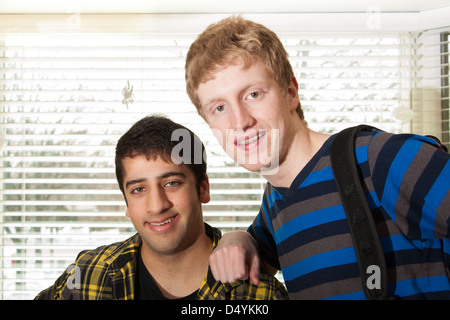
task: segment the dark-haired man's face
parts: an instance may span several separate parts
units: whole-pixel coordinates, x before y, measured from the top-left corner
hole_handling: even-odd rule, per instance
[[[142,155],[122,159],[125,175],[123,181],[125,194],[128,204],[126,214],[131,220],[137,231],[141,236],[143,241],[141,250],[148,250],[153,254],[167,255],[179,253],[194,244],[200,235],[204,233],[204,228],[202,210],[202,204],[210,201],[209,184],[207,177],[200,185],[200,196],[197,190],[195,177],[189,167],[183,164],[177,165],[171,162],[167,162],[158,157],[156,160],[148,159]]]

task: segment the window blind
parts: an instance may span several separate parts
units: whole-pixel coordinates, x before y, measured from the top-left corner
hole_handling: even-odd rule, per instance
[[[136,121],[148,114],[161,113],[185,125],[198,134],[206,146],[212,199],[204,208],[205,221],[225,232],[237,229],[245,230],[258,212],[265,181],[258,175],[240,168],[225,154],[191,104],[185,92],[184,61],[189,46],[195,38],[195,34],[83,33],[62,33],[0,34],[0,101],[2,141],[1,158],[1,200],[0,227],[1,299],[29,299],[53,283],[80,251],[123,240],[136,232],[125,214],[125,204],[116,182],[114,170],[114,154],[116,141]],[[416,36],[406,33],[305,34],[293,32],[279,34],[289,53],[299,85],[300,97],[310,128],[331,134],[353,124],[366,123],[392,132],[409,131],[411,88],[414,78],[412,67],[414,61]]]
[[[449,141],[448,90],[449,86],[448,81],[449,76],[448,69],[448,29],[438,29],[434,30],[430,30],[417,34],[413,49],[415,53],[413,56],[412,69],[413,74],[411,88],[411,110],[413,110],[413,115],[411,123],[411,131],[418,134],[429,135],[433,135],[439,138],[448,147]]]

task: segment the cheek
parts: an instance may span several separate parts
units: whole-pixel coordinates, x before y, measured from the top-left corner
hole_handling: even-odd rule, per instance
[[[195,189],[195,193],[190,192],[188,196],[187,194],[183,197],[179,197],[176,202],[172,203],[174,204],[174,210],[183,215],[192,216],[196,215],[197,212],[201,212],[201,204],[199,196],[196,190]]]
[[[231,140],[231,138],[227,137],[227,133],[233,132],[231,131],[233,130],[222,129],[216,128],[212,128],[211,126],[211,131],[219,143],[222,147],[226,146],[227,142]]]
[[[128,200],[128,205],[126,211],[126,216],[131,219],[134,219],[138,217],[140,212],[145,211],[145,209],[139,202],[134,199],[135,200],[129,201]]]

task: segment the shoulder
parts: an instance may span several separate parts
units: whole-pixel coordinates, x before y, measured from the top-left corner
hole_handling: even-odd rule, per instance
[[[36,298],[44,300],[77,299],[84,299],[85,296],[91,296],[91,290],[95,290],[101,286],[109,267],[113,262],[118,265],[127,263],[136,257],[140,243],[140,236],[137,234],[127,240],[99,247],[92,250],[85,250],[79,253],[76,259],[55,282],[52,286],[42,291]]]
[[[232,299],[239,300],[288,300],[289,298],[287,291],[283,284],[274,276],[270,274],[265,272],[261,272],[258,285],[253,284],[250,280],[240,281],[240,284],[235,286],[232,291],[231,294]]]
[[[406,156],[408,155],[413,156],[419,153],[428,152],[437,152],[445,155],[446,153],[441,150],[438,144],[434,139],[424,136],[412,134],[395,134],[379,131],[373,134],[372,133],[370,140],[368,140],[369,146],[369,157],[375,160],[385,159],[383,160],[393,159],[398,156]]]
[[[266,291],[271,300],[287,300],[289,299],[287,291],[284,285],[274,276],[268,273],[264,272],[263,271],[260,275],[260,282],[257,290]]]
[[[428,137],[412,134],[395,134],[383,132],[379,132],[373,135],[369,142],[367,152],[368,162],[370,170],[373,176],[380,180],[384,186],[384,179],[397,177],[401,173],[409,173],[416,174],[420,172],[435,171],[444,167],[450,158],[450,154],[441,150],[436,141]],[[389,171],[398,174],[392,175],[388,175]]]
[[[210,268],[202,284],[198,293],[198,298],[201,300],[287,300],[289,299],[287,291],[282,283],[272,275],[261,269],[260,280],[258,285],[253,284],[249,279],[245,280],[239,280],[232,283],[224,283],[215,280]]]
[[[91,250],[85,250],[80,252],[77,257],[75,264],[79,266],[97,265],[106,264],[110,264],[118,258],[124,255],[130,255],[130,257],[134,257],[140,245],[140,236],[137,234],[124,241],[117,242],[112,244],[101,246],[95,249]]]

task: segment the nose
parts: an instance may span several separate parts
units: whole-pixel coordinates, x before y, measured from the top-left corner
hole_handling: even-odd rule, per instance
[[[153,189],[148,192],[149,195],[147,201],[147,213],[148,213],[152,215],[157,215],[165,213],[171,206],[172,205],[169,199],[164,191],[162,187],[157,187],[155,188],[151,188]]]
[[[245,131],[250,128],[254,125],[256,121],[248,109],[248,107],[243,103],[235,103],[232,109],[231,117],[232,119],[232,128],[236,130],[241,130]]]

